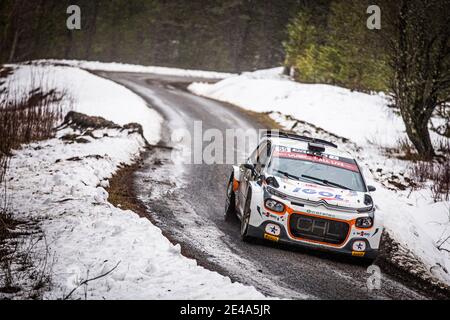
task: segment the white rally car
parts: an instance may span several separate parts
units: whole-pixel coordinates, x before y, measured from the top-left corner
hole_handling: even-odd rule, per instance
[[[228,185],[225,213],[226,220],[236,214],[241,221],[241,238],[245,241],[251,238],[260,238],[281,243],[287,243],[329,250],[374,260],[378,252],[383,226],[381,218],[375,215],[375,207],[370,192],[376,191],[374,187],[367,186],[357,163],[348,153],[339,151],[336,145],[330,142],[286,133],[269,131],[244,165],[234,166]]]

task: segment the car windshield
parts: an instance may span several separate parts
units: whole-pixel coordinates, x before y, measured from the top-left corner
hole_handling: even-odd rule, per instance
[[[295,153],[292,150],[286,151],[275,150],[267,172],[273,175],[306,181],[322,185],[344,189],[365,192],[365,185],[356,162],[352,159],[342,158],[326,155],[317,155],[309,154],[308,151],[295,149]]]

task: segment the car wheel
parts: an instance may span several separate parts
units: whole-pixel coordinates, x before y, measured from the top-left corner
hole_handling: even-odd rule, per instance
[[[251,206],[251,192],[249,192],[246,201],[243,214],[242,213],[241,226],[241,237],[242,241],[247,242],[252,238],[248,235],[248,229],[251,211],[250,204]]]
[[[227,186],[226,196],[225,211],[224,215],[225,221],[230,221],[234,218],[236,218],[235,201],[235,194],[233,191],[233,174],[231,174],[230,179]]]

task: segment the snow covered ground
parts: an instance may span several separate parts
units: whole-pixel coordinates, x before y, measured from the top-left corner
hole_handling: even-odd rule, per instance
[[[39,219],[54,262],[52,266],[52,286],[50,291],[44,293],[44,299],[62,299],[84,280],[106,273],[119,263],[118,267],[110,275],[83,286],[72,295],[71,299],[84,299],[86,294],[88,299],[198,299],[259,298],[264,297],[253,288],[231,283],[230,279],[196,265],[196,261],[185,258],[180,252],[180,246],[171,244],[151,222],[130,211],[124,211],[108,203],[108,194],[104,188],[108,185],[108,180],[121,164],[130,164],[145,144],[140,134],[116,130],[98,130],[93,134],[100,139],[89,138],[89,143],[67,144],[59,138],[67,134],[81,133],[67,129],[59,132],[55,139],[31,144],[16,152],[12,160],[8,178],[12,178],[8,187],[14,210],[20,219]]]
[[[300,84],[281,74],[283,68],[273,68],[275,69],[262,70],[228,78],[215,84],[201,83],[194,83],[189,88],[193,93],[229,103],[257,112],[263,112],[278,111],[313,124],[333,133],[351,140],[361,145],[372,143],[387,147],[395,146],[399,138],[406,138],[403,120],[388,107],[388,97],[383,93],[370,95],[335,86],[320,84]]]
[[[132,163],[145,147],[145,139],[134,129],[98,129],[91,131],[92,135],[82,135],[86,132],[69,126],[58,131],[55,138],[30,144],[14,152],[7,178],[8,184],[8,199],[15,218],[35,222],[44,235],[33,247],[34,257],[45,259],[45,263],[51,272],[51,286],[42,292],[44,299],[63,299],[85,280],[106,275],[75,290],[69,299],[244,299],[265,298],[256,289],[237,283],[232,283],[230,279],[198,266],[196,262],[181,255],[180,246],[171,244],[151,222],[130,211],[125,211],[115,207],[108,202],[108,180],[121,166]],[[161,117],[130,91],[119,85],[76,68],[64,67],[19,65],[14,67],[15,71],[3,86],[25,93],[35,81],[31,81],[31,74],[39,74],[45,78],[44,85],[66,92],[72,99],[65,103],[67,108],[71,106],[77,111],[106,118],[121,124],[136,122],[142,125],[145,137],[152,144],[159,140]],[[15,278],[25,290],[34,284],[20,273],[26,272],[14,264]],[[80,136],[87,141],[75,143],[62,139],[68,136]],[[25,298],[29,292],[23,290],[6,298]]]
[[[84,69],[95,71],[129,72],[145,73],[149,73],[161,75],[192,77],[196,77],[208,79],[222,79],[233,76],[234,74],[210,71],[184,69],[153,66],[146,66],[118,63],[109,63],[90,61],[68,60],[39,60],[34,63],[49,64],[59,64],[77,67]]]
[[[142,125],[145,137],[151,145],[159,141],[161,126],[163,119],[156,111],[148,107],[145,101],[128,89],[113,82],[93,75],[87,71],[72,67],[47,65],[24,65],[16,66],[12,65],[14,72],[6,81],[4,85],[11,91],[17,91],[19,95],[28,93],[37,86],[41,86],[44,92],[54,88],[60,92],[65,92],[67,98],[64,104],[66,110],[71,109],[92,116],[99,116],[121,125],[134,122]]]
[[[287,129],[291,129],[305,135],[312,135],[335,141],[340,147],[354,154],[363,166],[368,183],[377,187],[374,197],[378,209],[377,214],[383,216],[386,229],[390,236],[401,245],[401,252],[391,258],[392,262],[412,273],[420,273],[421,277],[433,281],[438,280],[450,286],[450,241],[445,242],[438,250],[440,242],[450,236],[450,202],[446,201],[434,202],[430,189],[426,187],[413,190],[407,187],[404,191],[394,186],[398,183],[408,185],[411,162],[397,159],[387,155],[385,151],[387,147],[395,147],[400,138],[406,137],[404,125],[400,117],[387,107],[388,99],[383,93],[369,95],[334,86],[317,84],[301,84],[281,75],[282,68],[277,68],[249,73],[225,79],[215,84],[195,83],[188,87],[193,93],[233,104],[257,112],[268,112],[274,120]],[[412,264],[410,258],[421,261],[424,268],[420,270]],[[439,137],[432,132],[432,138],[436,143]],[[437,123],[441,120],[433,119]]]
[[[9,173],[8,198],[17,217],[36,221],[46,236],[33,247],[39,257],[47,256],[52,270],[52,288],[43,292],[44,299],[62,299],[84,280],[113,271],[108,275],[77,289],[70,298],[75,299],[230,299],[251,299],[264,297],[253,288],[232,282],[227,278],[198,266],[195,261],[182,256],[178,245],[172,245],[148,219],[139,218],[135,213],[117,208],[108,203],[107,182],[121,165],[132,163],[140,153],[145,143],[143,137],[133,130],[102,129],[93,131],[93,137],[83,136],[89,142],[69,144],[61,138],[68,134],[83,135],[81,131],[66,127],[53,139],[30,144],[15,152]],[[388,233],[401,247],[393,262],[412,272],[450,284],[450,240],[438,249],[436,243],[450,235],[450,202],[433,202],[429,188],[399,190],[391,182],[406,183],[410,162],[389,157],[383,148],[395,146],[399,138],[405,136],[403,122],[387,105],[387,97],[382,94],[369,95],[327,85],[308,85],[296,83],[280,75],[280,69],[264,70],[239,76],[188,70],[87,62],[67,61],[63,63],[95,70],[145,72],[227,79],[214,84],[197,83],[190,86],[190,90],[200,95],[228,102],[259,112],[270,112],[270,116],[284,127],[305,134],[312,134],[335,141],[343,148],[353,153],[363,165],[365,176],[377,189],[374,195],[378,208],[377,214],[383,215]],[[152,144],[158,143],[163,119],[140,98],[126,88],[75,67],[58,65],[54,66],[47,61],[39,64],[12,66],[15,70],[2,86],[23,93],[30,91],[37,82],[47,89],[53,88],[66,93],[65,108],[110,120],[121,125],[134,122],[142,125],[145,139]],[[425,268],[419,271],[407,256],[420,260]],[[25,287],[32,284],[21,278]],[[345,137],[351,141],[345,141],[336,136]]]

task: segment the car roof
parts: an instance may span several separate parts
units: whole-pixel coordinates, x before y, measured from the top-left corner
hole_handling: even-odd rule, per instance
[[[297,148],[301,149],[308,150],[308,142],[289,138],[287,137],[267,137],[267,139],[271,141],[273,145],[293,148]],[[354,159],[354,157],[348,152],[340,150],[339,149],[326,144],[322,144],[325,149],[324,153],[327,154],[347,158]],[[320,142],[317,144],[321,144]]]

